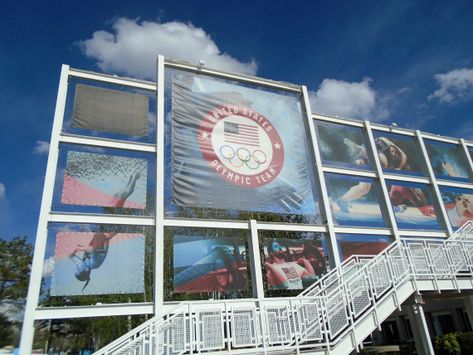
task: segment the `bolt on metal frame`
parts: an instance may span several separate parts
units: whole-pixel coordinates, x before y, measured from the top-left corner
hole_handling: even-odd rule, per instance
[[[252,247],[258,239],[258,230],[321,232],[325,234],[333,268],[342,265],[337,245],[336,233],[379,235],[391,235],[398,241],[403,238],[413,236],[445,238],[453,233],[443,205],[438,185],[473,189],[473,184],[450,181],[436,181],[423,142],[424,138],[461,145],[470,165],[469,170],[473,177],[473,166],[469,151],[473,147],[473,143],[435,135],[348,119],[317,114],[312,114],[306,87],[247,76],[232,74],[168,60],[160,55],[157,61],[157,74],[156,83],[88,72],[70,68],[67,64],[62,66],[41,206],[29,287],[20,347],[22,354],[28,354],[32,346],[35,320],[117,315],[151,314],[158,315],[170,307],[163,299],[163,245],[164,227],[203,227],[210,228],[243,229],[250,231]],[[306,116],[307,137],[311,150],[318,195],[320,213],[326,219],[319,225],[307,225],[253,221],[219,221],[164,217],[164,124],[164,84],[165,68],[183,69],[212,76],[299,93],[301,97],[301,104]],[[49,222],[94,223],[151,226],[155,227],[154,299],[152,303],[116,304],[91,306],[38,308],[38,304],[47,239]],[[85,146],[121,149],[156,154],[156,197],[155,216],[126,216],[55,212],[51,210],[60,143],[69,143]],[[378,179],[381,186],[382,194],[380,204],[388,207],[386,219],[392,228],[370,228],[343,226],[335,226],[330,206],[325,178],[326,172],[353,175],[354,170],[324,166],[316,136],[314,119],[361,128],[368,139],[369,156],[374,157],[374,171],[356,171],[357,175]],[[151,144],[75,135],[62,132],[69,77],[86,79],[153,91],[157,94],[156,143]],[[398,230],[386,187],[386,178],[399,181],[429,183],[434,187],[434,197],[440,207],[441,217],[448,231]],[[372,131],[384,131],[417,138],[423,153],[424,163],[428,168],[428,177],[418,177],[384,174],[378,158]],[[264,286],[262,282],[259,252],[254,251],[250,260],[252,269],[258,268],[255,295],[259,299],[264,299]]]

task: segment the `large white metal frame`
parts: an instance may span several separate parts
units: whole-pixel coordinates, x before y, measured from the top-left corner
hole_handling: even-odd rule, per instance
[[[20,347],[21,354],[29,354],[33,341],[35,320],[62,319],[81,317],[95,317],[115,315],[152,314],[160,317],[169,308],[163,298],[163,240],[164,228],[173,226],[236,229],[247,229],[251,236],[251,244],[255,246],[259,230],[321,232],[326,233],[332,267],[343,267],[337,248],[336,234],[341,233],[379,235],[392,235],[400,246],[402,238],[416,236],[442,239],[453,234],[442,203],[438,185],[473,189],[473,184],[444,181],[437,181],[428,163],[429,173],[427,177],[416,177],[388,174],[384,174],[378,159],[372,132],[379,130],[418,138],[426,163],[428,159],[422,139],[424,138],[461,145],[470,163],[470,171],[473,175],[473,166],[469,152],[473,147],[473,143],[409,130],[336,117],[312,114],[306,87],[253,77],[225,73],[197,66],[171,61],[161,56],[158,58],[156,83],[88,72],[70,68],[66,64],[62,67],[53,126],[34,254]],[[165,68],[182,69],[233,80],[300,93],[302,100],[302,108],[306,115],[308,130],[308,141],[312,149],[321,214],[324,219],[320,225],[273,223],[254,221],[215,221],[164,217],[164,84]],[[38,302],[41,284],[41,276],[44,260],[49,222],[80,223],[92,223],[155,226],[155,239],[154,298],[153,303],[122,304],[70,307],[40,307]],[[60,142],[86,146],[131,150],[156,155],[156,216],[145,217],[56,212],[51,210]],[[72,77],[154,91],[157,95],[156,144],[149,144],[75,135],[62,132],[69,77]],[[333,221],[325,179],[326,172],[371,177],[381,184],[382,196],[381,204],[387,207],[386,219],[392,228],[360,228],[336,226]],[[398,230],[385,183],[386,179],[432,184],[442,217],[447,227],[447,231]],[[360,127],[368,138],[370,155],[374,160],[374,171],[357,171],[323,165],[317,138],[314,119]],[[252,340],[252,345],[263,343],[269,345],[278,343],[283,345],[291,342],[282,331],[288,325],[277,321],[291,313],[298,301],[288,301],[285,308],[279,308],[279,300],[264,299],[261,271],[261,261],[255,251],[250,259],[252,268],[257,268],[254,295],[261,302],[257,310],[253,310],[254,300],[225,301],[225,314],[219,315],[229,335],[232,330],[229,316],[233,322],[258,321],[260,331],[265,323],[267,332],[260,340]],[[206,319],[213,319],[214,313],[203,313],[195,313],[194,324],[206,324]],[[191,334],[196,336],[196,343],[188,346],[198,348],[216,339],[203,339],[200,334]],[[318,312],[328,312],[321,305],[314,301]],[[193,309],[193,304],[185,304],[186,312]],[[208,304],[210,308],[215,307],[206,300],[195,304]],[[231,339],[226,339],[223,343],[235,345]],[[178,316],[173,316],[174,322],[182,321]],[[276,321],[275,325],[267,323],[270,318]],[[173,350],[166,349],[167,353],[181,353]],[[288,328],[293,332],[297,324]],[[247,345],[239,342],[238,347]],[[257,327],[251,331],[257,334]],[[245,305],[251,310],[245,311]]]

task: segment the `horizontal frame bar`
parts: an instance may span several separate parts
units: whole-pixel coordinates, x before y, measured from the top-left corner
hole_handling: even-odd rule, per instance
[[[217,221],[213,220],[181,219],[164,219],[164,227],[177,227],[200,228],[215,228],[234,229],[238,229],[249,230],[250,226],[249,221]]]
[[[364,177],[375,178],[377,177],[376,173],[371,171],[367,171],[351,169],[324,166],[322,169],[324,173],[331,173],[347,175]]]
[[[193,64],[175,61],[165,58],[165,67],[175,69],[182,69],[221,78],[235,80],[241,82],[243,82],[281,89],[298,93],[301,93],[301,86],[283,82],[279,82],[247,75],[241,74],[232,74],[212,69],[208,69],[203,66],[191,65]]]
[[[345,125],[351,126],[358,127],[362,128],[364,126],[363,121],[354,120],[354,119],[343,118],[336,116],[325,115],[314,113],[313,112],[312,117],[313,119],[318,120],[335,123],[339,123]]]
[[[334,229],[336,234],[362,234],[371,235],[394,236],[393,232],[389,229],[387,228],[383,229],[379,228],[371,228],[355,227],[335,226]]]
[[[67,143],[76,144],[99,147],[111,148],[129,150],[144,152],[156,153],[157,150],[155,144],[149,144],[137,142],[115,140],[103,138],[93,138],[70,134],[62,133],[59,140],[62,143]]]
[[[49,216],[48,222],[57,223],[101,224],[129,225],[142,226],[155,226],[155,218],[153,217],[138,216],[116,215],[103,215],[84,213],[69,213],[51,212]]]
[[[69,75],[74,77],[104,82],[130,87],[138,88],[152,91],[156,91],[157,87],[156,83],[129,78],[124,78],[112,75],[102,74],[76,69],[70,68]]]
[[[138,315],[153,314],[154,310],[154,306],[153,303],[145,303],[137,304],[122,303],[118,304],[106,304],[108,305],[99,304],[92,306],[77,306],[42,308],[36,308],[34,320],[56,319],[85,318],[111,316],[119,316]]]

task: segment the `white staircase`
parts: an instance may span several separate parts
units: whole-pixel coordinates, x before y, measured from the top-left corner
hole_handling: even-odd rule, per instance
[[[349,354],[391,314],[414,292],[473,289],[473,221],[469,221],[450,238],[444,241],[416,238],[405,239],[401,242],[395,242],[376,256],[354,256],[345,261],[341,266],[331,271],[297,297],[258,300],[248,299],[195,302],[184,302],[163,316],[154,317],[97,352],[95,354],[130,354],[143,355],[160,354],[171,355],[200,353],[213,354],[219,353],[236,354],[297,354],[301,353],[316,354]]]

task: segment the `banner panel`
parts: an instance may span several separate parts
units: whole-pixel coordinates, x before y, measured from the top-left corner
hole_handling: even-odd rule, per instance
[[[310,175],[312,163],[308,161],[305,125],[299,95],[282,91],[276,91],[179,71],[172,71],[172,156],[171,167],[172,201],[178,208],[189,207],[230,210],[309,215],[313,218],[318,214]],[[168,203],[168,212],[173,209]]]
[[[149,109],[148,96],[134,93],[97,87],[81,84],[77,84],[75,94],[72,118],[72,127],[106,132],[110,132],[134,136],[146,136],[148,133],[148,113]]]
[[[51,296],[80,295],[113,294],[128,293],[144,293],[144,238],[143,234],[104,232],[59,232],[56,237],[56,243],[51,290]]]
[[[118,156],[72,151],[68,151],[67,160],[64,176],[64,183],[61,198],[61,203],[66,204],[95,206],[108,207],[118,207],[144,209],[146,204],[147,170],[147,163],[146,159],[141,159]]]
[[[366,148],[366,141],[362,129],[357,127],[345,126],[346,125],[324,122],[320,121],[316,121],[316,126],[318,134],[318,140],[324,165],[331,165],[349,168],[367,169],[371,169],[371,166]]]
[[[436,210],[433,204],[432,194],[427,185],[411,183],[387,181],[387,185],[391,202],[397,222],[399,228],[412,229],[439,229]]]
[[[443,202],[451,225],[454,230],[460,227],[469,220],[473,220],[473,190],[464,189],[448,187],[441,187],[441,193]]]
[[[397,134],[392,134],[384,132],[375,132],[375,144],[377,149],[380,162],[384,171],[390,173],[399,173],[413,175],[424,175],[423,166],[423,158],[419,155],[420,148],[413,137],[409,137]]]
[[[337,238],[338,249],[341,259],[344,260],[348,259],[351,255],[376,255],[378,254],[394,241],[394,238],[389,236],[363,235],[353,234],[337,234],[336,238]]]
[[[428,153],[430,161],[436,177],[442,179],[447,179],[463,181],[469,181],[468,167],[469,165],[467,158],[460,146],[441,142],[430,141],[426,140],[425,143]]]
[[[327,184],[331,207],[335,224],[340,225],[360,226],[383,227],[385,226],[379,202],[380,201],[379,192],[374,179],[370,178],[362,178],[353,176],[330,174],[326,174]]]
[[[272,238],[268,236],[263,238],[264,252],[264,258],[263,263],[266,273],[266,288],[269,290],[301,290],[309,286],[316,281],[327,272],[327,259],[322,240],[318,234],[310,233],[301,233],[295,238],[284,238],[278,237],[276,233]]]
[[[174,274],[173,278],[174,292],[179,293],[224,292],[241,291],[248,290],[248,265],[246,257],[247,253],[246,242],[241,238],[229,238],[219,237],[211,238],[204,236],[175,235],[173,239],[173,262]]]

